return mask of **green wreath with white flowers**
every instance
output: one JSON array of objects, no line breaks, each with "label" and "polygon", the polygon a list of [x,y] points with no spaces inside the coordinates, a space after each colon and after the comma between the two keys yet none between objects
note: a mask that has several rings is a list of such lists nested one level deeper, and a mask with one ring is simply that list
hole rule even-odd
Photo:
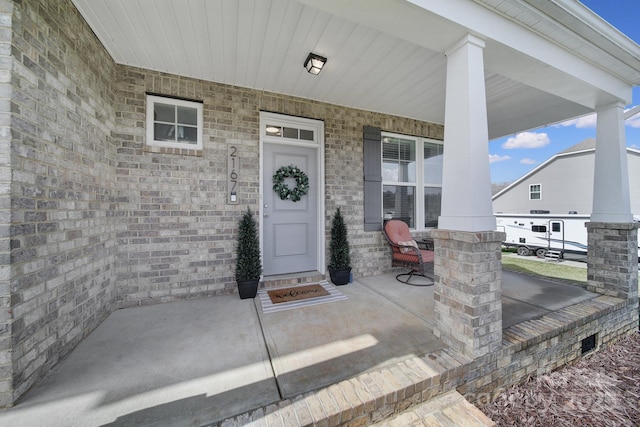
[{"label": "green wreath with white flowers", "polygon": [[[281,200],[290,200],[294,202],[300,201],[302,196],[306,195],[309,189],[309,182],[308,177],[299,167],[292,165],[280,167],[273,176],[273,189],[279,196]],[[296,182],[296,186],[292,189],[285,183],[285,178],[294,178]]]}]

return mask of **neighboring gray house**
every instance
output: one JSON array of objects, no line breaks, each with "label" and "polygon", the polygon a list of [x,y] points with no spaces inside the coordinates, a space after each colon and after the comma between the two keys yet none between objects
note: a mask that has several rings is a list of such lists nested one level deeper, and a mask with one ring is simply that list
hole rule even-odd
[{"label": "neighboring gray house", "polygon": [[[548,211],[553,214],[566,214],[572,212],[589,215],[592,211],[595,155],[595,139],[589,138],[555,155],[493,196],[493,209],[495,213],[529,213],[533,210]],[[627,147],[627,156],[629,177],[631,210],[635,215],[640,215],[640,150]]]}]

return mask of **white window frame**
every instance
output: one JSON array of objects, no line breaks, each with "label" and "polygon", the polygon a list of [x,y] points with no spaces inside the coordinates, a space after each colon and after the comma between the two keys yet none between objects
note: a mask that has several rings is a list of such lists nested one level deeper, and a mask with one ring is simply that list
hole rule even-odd
[{"label": "white window frame", "polygon": [[424,145],[427,143],[434,144],[442,146],[442,154],[444,151],[444,143],[440,140],[425,138],[420,138],[420,152],[422,156],[421,166],[421,172],[420,179],[422,180],[421,185],[421,194],[419,194],[419,198],[420,226],[417,230],[426,230],[435,228],[437,227],[427,227],[424,225],[425,221],[425,208],[424,204],[425,194],[425,187],[434,188],[440,188],[440,194],[442,197],[442,169],[443,165],[441,163],[440,178],[440,183],[424,182]]},{"label": "white window frame", "polygon": [[[406,182],[385,181],[383,179],[380,192],[384,192],[384,186],[408,186],[414,188],[415,206],[414,228],[412,230],[420,231],[434,228],[432,227],[424,227],[425,217],[424,195],[426,186],[433,188],[436,187],[442,188],[442,183],[438,184],[424,182],[424,147],[425,143],[429,143],[443,145],[443,141],[429,138],[419,137],[382,131],[381,135],[382,139],[386,137],[393,137],[414,140],[415,142],[416,161],[415,182]],[[383,151],[384,141],[380,147],[381,168],[384,167]],[[384,202],[382,205],[382,215],[384,219]]]},{"label": "white window frame", "polygon": [[[530,184],[529,187],[529,200],[542,200],[542,185],[540,184]],[[539,190],[534,192],[533,190],[532,192],[532,187],[537,187],[535,186],[539,187]],[[537,198],[532,198],[532,194],[534,194],[535,193],[539,195],[539,197]]]},{"label": "white window frame", "polygon": [[[203,150],[203,103],[194,101],[190,101],[168,97],[148,94],[146,98],[146,144],[150,146],[192,150]],[[156,140],[154,136],[154,112],[156,103],[160,103],[180,107],[192,108],[197,110],[197,140],[196,144]]]}]

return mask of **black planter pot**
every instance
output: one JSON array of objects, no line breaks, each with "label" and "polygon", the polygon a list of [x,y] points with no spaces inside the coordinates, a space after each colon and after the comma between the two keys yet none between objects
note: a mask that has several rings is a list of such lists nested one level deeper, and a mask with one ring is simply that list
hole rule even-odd
[{"label": "black planter pot", "polygon": [[351,267],[348,267],[348,269],[342,270],[335,270],[332,266],[328,266],[329,271],[331,280],[333,284],[337,285],[345,285],[349,283],[350,275],[351,271]]},{"label": "black planter pot", "polygon": [[244,299],[255,298],[258,289],[259,279],[252,279],[244,281],[237,281],[238,290],[240,299]]}]

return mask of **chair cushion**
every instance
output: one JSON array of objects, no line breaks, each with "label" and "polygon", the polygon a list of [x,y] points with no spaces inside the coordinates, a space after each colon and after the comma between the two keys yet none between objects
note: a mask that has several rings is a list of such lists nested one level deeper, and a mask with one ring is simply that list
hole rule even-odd
[{"label": "chair cushion", "polygon": [[[419,263],[418,256],[414,253],[405,253],[395,252],[393,254],[393,258],[399,261],[411,263]],[[434,262],[435,251],[426,250],[420,250],[422,257],[423,263],[430,263]]]},{"label": "chair cushion", "polygon": [[409,247],[413,247],[418,248],[418,243],[414,240],[412,239],[408,241],[398,241],[397,244],[402,247],[400,247],[400,252],[403,253],[416,253]]},{"label": "chair cushion", "polygon": [[393,243],[398,244],[399,241],[408,241],[413,240],[407,224],[405,222],[398,220],[389,220],[385,225],[385,231],[388,237]]}]

